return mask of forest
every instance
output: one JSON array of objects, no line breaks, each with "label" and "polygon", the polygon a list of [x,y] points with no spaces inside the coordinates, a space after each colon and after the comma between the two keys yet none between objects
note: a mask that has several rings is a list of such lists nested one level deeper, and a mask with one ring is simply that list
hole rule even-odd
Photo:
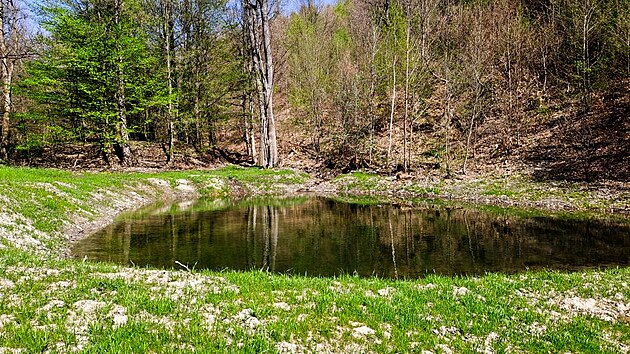
[{"label": "forest", "polygon": [[630,0],[0,0],[0,353],[630,353],[630,17]]},{"label": "forest", "polygon": [[70,165],[81,168],[88,159],[103,166],[147,166],[147,155],[160,167],[223,161],[264,167],[287,166],[344,171],[363,169],[389,174],[431,170],[449,177],[501,166],[530,169],[541,179],[585,180],[604,179],[627,181],[630,177],[630,0],[346,0],[327,5],[308,0],[289,8],[287,3],[262,0],[231,2],[220,0],[46,0],[28,5],[17,0],[2,0],[3,31],[0,39],[2,94],[1,102],[0,159],[7,164],[61,164],[59,155],[72,155]]}]

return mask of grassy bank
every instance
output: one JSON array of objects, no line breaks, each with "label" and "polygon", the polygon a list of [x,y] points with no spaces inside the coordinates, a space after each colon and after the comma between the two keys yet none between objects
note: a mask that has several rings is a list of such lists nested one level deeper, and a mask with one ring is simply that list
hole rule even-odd
[{"label": "grassy bank", "polygon": [[555,272],[531,272],[510,276],[491,274],[476,278],[455,278],[435,276],[413,281],[393,281],[378,279],[361,279],[349,276],[332,279],[274,275],[263,272],[238,272],[172,271],[133,268],[68,260],[59,256],[70,236],[88,232],[108,220],[107,213],[115,213],[160,199],[188,198],[200,195],[271,194],[298,190],[307,177],[290,171],[241,170],[233,168],[204,172],[173,172],[154,174],[73,173],[60,171],[0,168],[0,241],[0,353],[25,352],[121,352],[252,352],[431,352],[435,353],[484,352],[629,352],[630,337],[630,268],[567,274]]},{"label": "grassy bank", "polygon": [[379,203],[385,201],[406,204],[422,203],[429,199],[437,203],[461,202],[470,204],[539,209],[550,211],[586,212],[593,215],[607,216],[614,214],[624,217],[630,215],[630,184],[621,182],[582,183],[562,181],[535,181],[528,177],[515,174],[503,176],[482,176],[457,179],[419,178],[400,179],[361,172],[356,172],[339,176],[333,180],[340,194],[350,200],[367,203]]}]

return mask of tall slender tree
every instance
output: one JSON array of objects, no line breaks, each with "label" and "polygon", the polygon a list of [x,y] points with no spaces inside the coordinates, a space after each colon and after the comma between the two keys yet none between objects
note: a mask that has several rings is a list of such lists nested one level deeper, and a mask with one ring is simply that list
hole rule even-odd
[{"label": "tall slender tree", "polygon": [[20,60],[26,57],[25,49],[26,31],[23,23],[24,17],[23,12],[13,0],[2,0],[0,3],[0,23],[1,27],[0,32],[0,88],[2,103],[1,107],[0,140],[0,160],[8,160],[8,146],[10,141],[11,115],[13,109],[12,94],[12,88],[16,66]]},{"label": "tall slender tree", "polygon": [[133,165],[133,158],[129,141],[127,114],[127,100],[125,91],[126,81],[126,74],[124,69],[125,61],[122,45],[125,39],[123,18],[124,0],[114,0],[114,22],[116,26],[114,35],[115,41],[115,49],[117,57],[116,74],[116,101],[119,120],[116,125],[117,138],[114,147],[117,155],[123,165]]},{"label": "tall slender tree", "polygon": [[270,8],[268,0],[243,0],[243,7],[244,29],[248,34],[248,41],[250,49],[250,54],[254,68],[260,120],[260,163],[266,168],[272,168],[277,166],[279,162],[276,134],[276,124],[273,109],[273,96],[274,68],[271,44],[271,36],[269,18]]}]

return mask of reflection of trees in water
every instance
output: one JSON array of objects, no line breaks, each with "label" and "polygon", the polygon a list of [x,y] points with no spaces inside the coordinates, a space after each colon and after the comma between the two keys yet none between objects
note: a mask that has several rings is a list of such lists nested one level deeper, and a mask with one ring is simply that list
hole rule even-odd
[{"label": "reflection of trees in water", "polygon": [[174,265],[176,261],[180,261],[177,258],[178,252],[177,248],[178,242],[178,238],[179,232],[178,234],[175,218],[174,216],[171,212],[169,215],[170,232],[171,248],[171,261]]},{"label": "reflection of trees in water", "polygon": [[[630,249],[630,227],[591,221],[570,221],[548,218],[521,219],[505,215],[492,214],[468,209],[447,209],[421,212],[400,210],[391,214],[400,228],[394,233],[397,237],[397,249],[406,251],[407,256],[404,263],[399,261],[399,271],[404,273],[407,265],[411,272],[423,265],[435,267],[436,271],[442,273],[481,273],[485,271],[514,271],[528,267],[551,266],[565,268],[576,266],[619,263],[623,264],[628,262],[627,255]],[[411,233],[414,241],[410,249],[409,238]],[[412,225],[409,231],[409,219]],[[594,228],[593,223],[600,224]]]},{"label": "reflection of trees in water", "polygon": [[394,235],[392,223],[391,213],[391,209],[389,209],[388,212],[388,222],[389,230],[391,245],[391,254],[393,270],[395,279],[398,279],[398,269],[396,259],[396,249],[394,241]]},{"label": "reflection of trees in water", "polygon": [[247,268],[255,268],[256,264],[255,256],[256,252],[256,237],[255,239],[256,232],[257,208],[253,206],[249,206],[246,214],[247,220],[246,242],[247,248]]},{"label": "reflection of trees in water", "polygon": [[542,217],[521,219],[504,214],[490,213],[469,209],[414,210],[380,206],[361,206],[338,203],[323,199],[312,199],[302,204],[285,207],[253,205],[220,211],[168,213],[119,223],[103,232],[100,237],[85,241],[92,250],[105,253],[101,259],[141,265],[157,265],[173,267],[175,260],[191,266],[198,262],[197,268],[224,269],[265,269],[303,274],[330,275],[342,272],[389,277],[413,277],[427,273],[456,274],[477,274],[489,271],[514,271],[528,267],[552,266],[561,267],[604,264],[628,264],[630,251],[630,227],[595,221],[570,221]]},{"label": "reflection of trees in water", "polygon": [[278,212],[276,208],[268,207],[261,207],[262,211],[262,219],[261,223],[263,231],[262,232],[264,249],[262,261],[262,268],[272,270],[270,271],[275,271],[275,263],[277,251],[278,235]]},{"label": "reflection of trees in water", "polygon": [[245,215],[247,221],[245,230],[246,240],[246,265],[248,269],[259,269],[275,271],[276,265],[276,258],[278,246],[279,223],[280,215],[278,208],[271,206],[262,206],[255,205],[248,206]]}]

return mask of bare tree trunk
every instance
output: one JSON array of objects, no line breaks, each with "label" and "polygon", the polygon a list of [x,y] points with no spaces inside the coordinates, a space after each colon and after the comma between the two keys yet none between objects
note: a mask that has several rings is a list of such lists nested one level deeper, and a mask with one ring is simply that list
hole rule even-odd
[{"label": "bare tree trunk", "polygon": [[256,87],[258,91],[259,102],[258,103],[261,123],[260,150],[261,162],[264,168],[272,168],[278,165],[278,155],[276,134],[275,119],[273,112],[273,86],[274,70],[271,46],[268,12],[269,5],[267,0],[256,0],[253,4],[246,0],[243,5],[245,21],[249,35],[250,48],[256,74]]},{"label": "bare tree trunk", "polygon": [[[9,59],[9,51],[8,38],[6,38],[4,26],[7,20],[5,11],[13,11],[13,17],[15,17],[15,11],[13,1],[9,0],[7,4],[12,9],[6,9],[5,0],[0,0],[0,24],[3,26],[0,29],[0,46],[1,66],[0,70],[1,80],[2,112],[0,128],[0,160],[4,160],[8,159],[8,152],[10,121],[10,117],[12,106],[11,88],[14,69],[14,64],[13,60]],[[10,24],[10,31],[16,31],[14,24]]]},{"label": "bare tree trunk", "polygon": [[[194,73],[195,80],[194,85],[194,89],[193,110],[193,114],[195,122],[197,128],[196,137],[198,146],[200,149],[204,146],[205,138],[202,133],[203,125],[202,121],[201,104],[201,87],[200,78],[198,77],[198,73]],[[208,142],[208,145],[211,145],[211,142]]]},{"label": "bare tree trunk", "polygon": [[265,73],[266,79],[264,80],[265,106],[268,123],[266,141],[264,148],[267,150],[266,154],[268,159],[262,162],[266,168],[272,168],[278,165],[278,155],[276,134],[275,119],[273,112],[273,84],[274,70],[271,46],[271,35],[269,27],[268,10],[269,6],[267,0],[260,0],[260,9],[262,25],[262,34],[264,43]]},{"label": "bare tree trunk", "polygon": [[583,67],[584,95],[584,104],[588,110],[591,102],[591,71],[594,65],[593,64],[594,60],[591,56],[590,46],[591,42],[591,34],[599,24],[594,17],[596,16],[597,6],[597,1],[586,0],[584,4],[583,23],[583,50],[582,57],[584,68]]},{"label": "bare tree trunk", "polygon": [[[116,100],[117,104],[119,121],[117,127],[118,140],[115,147],[116,153],[122,165],[129,166],[133,165],[133,157],[130,146],[127,124],[127,116],[125,90],[125,81],[123,68],[124,60],[122,55],[119,51],[118,55],[117,80],[117,85]],[[115,0],[116,12],[115,23],[117,26],[120,22],[123,10],[123,0]]]},{"label": "bare tree trunk", "polygon": [[[246,85],[243,91],[242,111],[243,115],[244,133],[244,140],[246,147],[247,154],[251,158],[254,165],[258,165],[258,156],[256,146],[255,121],[255,117],[254,98],[249,85]],[[244,72],[250,80],[254,80],[256,74],[254,70],[251,49],[248,44],[249,28],[246,17],[242,20],[245,25],[243,32],[243,57],[245,58],[250,57],[250,60],[244,60],[243,65]]]},{"label": "bare tree trunk", "polygon": [[394,56],[393,67],[392,65],[393,75],[392,90],[390,115],[389,130],[388,152],[387,153],[387,164],[389,167],[390,163],[392,146],[393,134],[393,120],[395,112],[396,90],[396,70],[397,58],[398,57]]},{"label": "bare tree trunk", "polygon": [[377,43],[377,30],[375,25],[372,30],[372,34],[371,61],[371,73],[370,88],[369,105],[370,128],[369,151],[369,163],[372,165],[375,134],[375,109],[374,104],[376,92],[376,83],[377,77],[376,70],[376,66],[375,59],[376,61]]},{"label": "bare tree trunk", "polygon": [[167,109],[167,129],[168,131],[167,144],[164,150],[166,155],[167,164],[171,163],[173,158],[174,136],[175,136],[174,127],[173,87],[173,63],[172,46],[174,42],[174,35],[173,10],[171,0],[165,0],[162,5],[163,7],[163,17],[164,43],[164,47],[166,59],[167,71],[168,102]]},{"label": "bare tree trunk", "polygon": [[410,159],[410,153],[409,155],[409,159],[407,158],[408,152],[408,129],[409,107],[409,97],[410,75],[410,26],[411,25],[407,24],[406,35],[406,43],[405,41],[406,49],[405,78],[405,91],[404,104],[405,106],[403,126],[404,124],[403,141],[403,169],[405,173],[409,169]]},{"label": "bare tree trunk", "polygon": [[476,112],[474,112],[471,117],[470,121],[470,125],[467,138],[465,156],[462,169],[462,172],[465,176],[466,172],[467,163],[469,156],[470,146],[474,125],[475,120]]},{"label": "bare tree trunk", "polygon": [[[2,56],[1,63],[2,67],[0,72],[1,78],[1,86],[3,103],[2,106],[2,122],[0,126],[0,159],[5,161],[8,157],[7,147],[9,138],[11,103],[11,89],[13,70],[13,64],[11,60],[9,60],[8,55],[6,39],[4,34],[4,30],[0,30],[0,55]],[[4,24],[4,2],[1,2],[0,7],[0,11],[2,15],[1,23]]]},{"label": "bare tree trunk", "polygon": [[12,100],[11,89],[14,67],[13,61],[9,61],[2,59],[2,95],[3,99],[2,112],[2,122],[0,130],[0,159],[4,160],[8,158],[8,154],[7,147],[9,143],[10,117],[12,109]]},{"label": "bare tree trunk", "polygon": [[254,116],[255,114],[253,98],[251,94],[246,90],[244,93],[242,105],[243,114],[244,132],[244,139],[246,146],[247,154],[251,157],[254,164],[258,164],[258,158],[256,148],[256,142],[255,129]]},{"label": "bare tree trunk", "polygon": [[445,161],[446,173],[447,177],[451,177],[450,154],[450,126],[453,119],[453,109],[451,105],[452,95],[448,72],[446,72],[444,80],[445,88],[444,100],[445,114],[445,120],[446,118],[445,127]]},{"label": "bare tree trunk", "polygon": [[265,150],[264,145],[266,142],[266,113],[264,105],[263,81],[260,70],[261,66],[260,61],[259,41],[257,35],[256,4],[251,4],[246,0],[245,0],[243,5],[244,17],[244,23],[247,29],[250,54],[253,67],[253,78],[257,94],[258,94],[258,106],[261,124],[261,148],[260,155],[263,165],[265,160],[264,151]]}]

